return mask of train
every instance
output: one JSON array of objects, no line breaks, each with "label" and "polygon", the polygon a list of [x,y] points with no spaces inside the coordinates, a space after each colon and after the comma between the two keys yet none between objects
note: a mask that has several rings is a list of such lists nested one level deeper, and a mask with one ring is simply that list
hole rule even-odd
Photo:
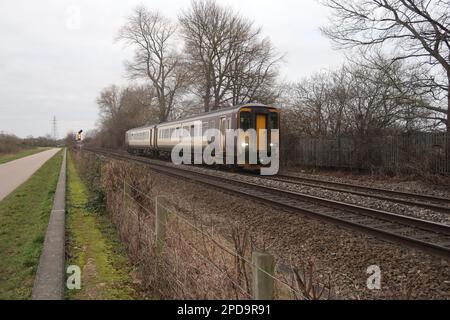
[{"label": "train", "polygon": [[[227,144],[231,143],[227,137],[227,130],[232,129],[244,135],[252,128],[257,135],[255,145],[257,155],[260,151],[264,151],[271,156],[275,141],[279,147],[280,112],[278,108],[261,104],[246,104],[219,109],[194,116],[128,130],[125,135],[125,145],[129,153],[157,157],[167,157],[181,140],[173,138],[174,132],[182,130],[189,136],[192,153],[196,150],[204,151],[210,142],[205,133],[210,129],[216,129],[220,134],[218,145],[221,153],[226,158]],[[247,154],[245,163],[234,163],[234,166],[250,169],[258,169],[265,165],[258,156],[256,163],[252,163]],[[235,137],[233,144],[237,155],[240,151],[236,149],[249,149],[248,136],[242,138],[244,142],[239,145],[240,137]],[[263,140],[259,134],[261,130],[267,130]],[[275,131],[277,135],[275,139]]]}]

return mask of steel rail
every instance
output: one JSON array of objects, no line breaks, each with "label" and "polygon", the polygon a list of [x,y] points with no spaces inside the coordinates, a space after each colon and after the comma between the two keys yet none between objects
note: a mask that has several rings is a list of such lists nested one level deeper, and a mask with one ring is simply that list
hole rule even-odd
[{"label": "steel rail", "polygon": [[346,227],[390,241],[399,243],[450,260],[450,226],[373,209],[366,208],[345,203],[301,194],[260,185],[235,179],[215,176],[206,173],[190,170],[183,166],[174,166],[162,163],[156,163],[151,159],[100,149],[86,149],[84,150],[108,157],[147,165],[151,169],[160,173],[178,178],[182,178],[191,182],[195,181],[229,193],[243,195],[267,204],[273,206],[286,209],[292,212],[301,213],[310,217]]},{"label": "steel rail", "polygon": [[[447,214],[450,214],[450,199],[446,198],[407,192],[357,185],[346,183],[336,182],[310,178],[286,175],[278,175],[270,177],[267,175],[266,179],[287,183],[311,187],[324,189],[332,191],[348,193],[356,195],[374,198],[403,204],[407,205],[420,207]],[[375,193],[381,193],[395,195],[396,197],[377,194]],[[368,191],[368,192],[357,191],[358,189]],[[430,202],[417,201],[419,199]],[[409,200],[405,198],[415,199],[413,200]]]}]

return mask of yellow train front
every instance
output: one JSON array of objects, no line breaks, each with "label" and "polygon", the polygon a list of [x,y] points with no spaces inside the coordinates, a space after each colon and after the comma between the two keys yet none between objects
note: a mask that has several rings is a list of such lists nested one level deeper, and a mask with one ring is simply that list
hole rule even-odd
[{"label": "yellow train front", "polygon": [[[273,147],[279,147],[279,140],[278,136],[280,120],[279,109],[260,104],[246,104],[217,110],[187,118],[129,130],[126,134],[126,145],[129,152],[146,155],[169,157],[176,146],[184,143],[189,145],[192,155],[191,159],[199,158],[198,152],[202,154],[200,159],[204,159],[205,152],[212,141],[206,134],[213,132],[209,129],[216,129],[219,134],[216,144],[216,151],[224,158],[223,163],[227,163],[227,144],[233,143],[234,159],[233,164],[228,163],[229,165],[251,169],[258,169],[262,166],[266,165],[258,155],[263,154],[271,156]],[[238,163],[238,156],[244,150],[246,155],[244,163]],[[256,153],[257,161],[250,162],[250,152]],[[230,132],[236,133],[231,142],[227,136]],[[175,133],[183,132],[185,136],[181,137]]]}]

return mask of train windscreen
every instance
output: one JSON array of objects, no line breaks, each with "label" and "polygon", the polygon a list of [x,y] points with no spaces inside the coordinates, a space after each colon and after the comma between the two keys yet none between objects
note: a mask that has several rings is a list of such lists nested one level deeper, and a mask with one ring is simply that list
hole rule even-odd
[{"label": "train windscreen", "polygon": [[250,112],[244,111],[240,113],[240,129],[241,129],[245,131],[251,128],[252,128],[252,115]]},{"label": "train windscreen", "polygon": [[271,112],[269,115],[269,129],[279,129],[278,126],[279,126],[278,121],[278,113],[275,112]]}]

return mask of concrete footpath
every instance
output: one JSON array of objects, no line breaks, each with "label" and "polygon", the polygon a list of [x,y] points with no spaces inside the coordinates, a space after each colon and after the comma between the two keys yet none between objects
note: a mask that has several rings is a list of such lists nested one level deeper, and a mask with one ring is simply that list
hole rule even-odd
[{"label": "concrete footpath", "polygon": [[45,151],[29,156],[9,162],[0,165],[0,201],[22,184],[26,181],[46,162],[57,153],[60,149],[55,148],[50,150]]},{"label": "concrete footpath", "polygon": [[64,271],[65,251],[65,218],[66,184],[66,150],[64,150],[64,156],[61,168],[53,205],[45,238],[43,250],[41,254],[40,260],[33,288],[32,295],[32,300],[62,300],[64,297],[64,281],[65,275]]}]

